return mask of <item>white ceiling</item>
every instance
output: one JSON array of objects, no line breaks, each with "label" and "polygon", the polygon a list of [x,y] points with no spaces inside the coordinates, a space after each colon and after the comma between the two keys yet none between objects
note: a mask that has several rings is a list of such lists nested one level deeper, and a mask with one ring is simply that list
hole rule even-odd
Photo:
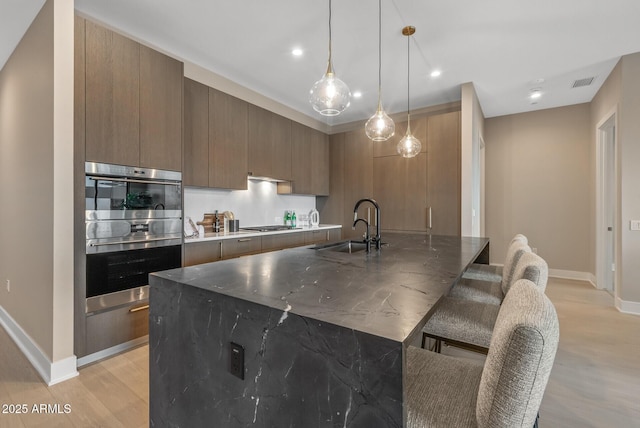
[{"label": "white ceiling", "polygon": [[[407,38],[401,35],[402,26],[413,25],[417,28],[411,47],[411,109],[460,100],[460,85],[468,81],[475,84],[485,116],[489,117],[586,102],[591,100],[621,56],[640,51],[640,0],[540,0],[533,2],[513,0],[466,0],[450,1],[414,0],[382,0],[383,18],[382,72],[383,104],[388,113],[405,113],[407,100]],[[314,113],[307,100],[310,87],[325,72],[328,49],[328,2],[316,0],[251,0],[233,1],[211,0],[75,0],[76,9],[83,14],[190,62],[194,63],[329,125],[335,125],[368,118],[375,110],[377,100],[378,2],[374,0],[334,0],[332,26],[334,67],[337,75],[348,84],[352,92],[361,91],[363,95],[338,117],[326,118]],[[0,0],[0,65],[4,63],[43,1],[39,0]],[[574,79],[596,77],[591,86],[571,89]],[[535,105],[528,98],[531,88],[540,88],[544,94]],[[304,49],[303,57],[294,58],[290,52],[295,46]],[[442,71],[441,77],[433,79],[428,74],[436,68]]]}]

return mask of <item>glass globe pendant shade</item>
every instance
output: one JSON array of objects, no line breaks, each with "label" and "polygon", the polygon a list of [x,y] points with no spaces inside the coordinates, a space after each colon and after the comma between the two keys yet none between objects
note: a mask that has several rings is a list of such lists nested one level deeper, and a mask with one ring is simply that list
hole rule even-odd
[{"label": "glass globe pendant shade", "polygon": [[381,104],[379,103],[377,111],[365,124],[365,130],[367,137],[373,141],[385,141],[392,137],[395,133],[395,125],[393,121],[382,108]]},{"label": "glass globe pendant shade", "polygon": [[400,141],[397,146],[397,152],[402,156],[406,158],[411,158],[416,156],[420,153],[422,146],[420,141],[416,137],[411,134],[410,125],[408,122],[407,132],[404,137]]},{"label": "glass globe pendant shade", "polygon": [[310,91],[310,95],[309,100],[314,110],[325,116],[334,116],[338,115],[350,105],[351,93],[348,87],[343,81],[336,77],[332,69],[330,62],[327,71],[325,75],[313,85]]}]

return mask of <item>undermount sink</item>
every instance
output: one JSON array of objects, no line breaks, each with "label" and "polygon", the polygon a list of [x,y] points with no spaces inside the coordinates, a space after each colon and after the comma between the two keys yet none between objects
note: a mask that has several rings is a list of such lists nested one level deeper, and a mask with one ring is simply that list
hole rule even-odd
[{"label": "undermount sink", "polygon": [[330,251],[348,253],[353,253],[360,252],[366,250],[366,244],[361,241],[341,241],[314,247],[316,250],[323,251]]}]

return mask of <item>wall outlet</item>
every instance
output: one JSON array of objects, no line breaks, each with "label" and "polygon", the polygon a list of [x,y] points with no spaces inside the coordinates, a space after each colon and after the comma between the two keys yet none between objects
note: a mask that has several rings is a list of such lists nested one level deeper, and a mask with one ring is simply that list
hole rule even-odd
[{"label": "wall outlet", "polygon": [[630,230],[633,231],[640,231],[640,220],[631,220],[630,223]]},{"label": "wall outlet", "polygon": [[10,280],[8,279],[7,278],[6,283],[7,292],[10,292]]},{"label": "wall outlet", "polygon": [[230,342],[230,353],[229,355],[230,365],[229,369],[231,374],[243,380],[244,380],[244,349],[242,346],[232,342]]}]

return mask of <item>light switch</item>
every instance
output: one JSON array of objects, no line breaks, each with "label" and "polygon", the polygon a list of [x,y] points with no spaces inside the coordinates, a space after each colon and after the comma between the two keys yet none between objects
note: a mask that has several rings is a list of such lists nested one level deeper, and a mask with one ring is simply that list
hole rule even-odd
[{"label": "light switch", "polygon": [[635,231],[640,231],[640,220],[631,220],[630,223],[630,230]]}]

